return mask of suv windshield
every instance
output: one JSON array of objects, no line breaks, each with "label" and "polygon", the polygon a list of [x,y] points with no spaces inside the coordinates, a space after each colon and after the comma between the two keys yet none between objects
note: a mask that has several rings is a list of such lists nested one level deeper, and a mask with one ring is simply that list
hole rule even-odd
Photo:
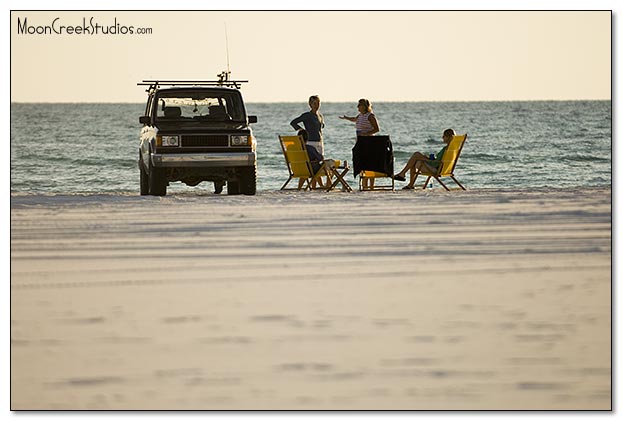
[{"label": "suv windshield", "polygon": [[245,118],[241,102],[235,92],[179,91],[169,91],[171,92],[159,91],[157,101],[156,119],[163,121],[187,120],[202,121],[241,121]]}]

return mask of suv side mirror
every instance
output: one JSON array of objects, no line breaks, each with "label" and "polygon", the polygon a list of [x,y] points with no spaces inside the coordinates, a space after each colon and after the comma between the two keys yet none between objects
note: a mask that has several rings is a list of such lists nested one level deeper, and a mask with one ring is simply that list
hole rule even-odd
[{"label": "suv side mirror", "polygon": [[248,116],[248,119],[249,123],[257,123],[257,116]]},{"label": "suv side mirror", "polygon": [[152,119],[148,116],[140,116],[139,118],[139,122],[142,124],[150,124],[151,120]]}]

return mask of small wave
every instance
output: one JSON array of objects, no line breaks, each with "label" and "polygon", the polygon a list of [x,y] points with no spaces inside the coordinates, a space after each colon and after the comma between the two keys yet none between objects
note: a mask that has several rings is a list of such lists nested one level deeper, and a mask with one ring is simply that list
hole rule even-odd
[{"label": "small wave", "polygon": [[606,163],[611,161],[611,157],[606,157],[589,154],[576,154],[574,155],[569,155],[561,157],[560,160],[563,162],[583,162],[586,164],[597,162]]},{"label": "small wave", "polygon": [[132,168],[136,166],[136,159],[130,158],[107,158],[103,159],[98,157],[99,158],[77,158],[69,160],[69,164],[79,167],[94,167],[110,169],[113,168],[121,169]]},{"label": "small wave", "polygon": [[492,154],[486,153],[468,153],[468,155],[465,151],[465,155],[460,159],[464,159],[463,160],[468,156],[468,160],[484,161],[497,162],[501,160],[509,160],[511,159],[505,156],[500,156]]}]

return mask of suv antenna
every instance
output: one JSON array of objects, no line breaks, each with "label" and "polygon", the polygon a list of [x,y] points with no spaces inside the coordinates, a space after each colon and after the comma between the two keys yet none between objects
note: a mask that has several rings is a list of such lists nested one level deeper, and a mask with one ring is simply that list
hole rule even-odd
[{"label": "suv antenna", "polygon": [[[230,82],[229,81],[231,73],[229,58],[228,40],[228,36],[226,22],[224,22],[225,35],[226,49],[226,53],[227,69],[224,71],[217,75],[218,79],[218,84],[222,86],[223,85]],[[232,85],[237,88],[239,88],[239,84],[235,81],[231,81]]]},{"label": "suv antenna", "polygon": [[228,35],[226,21],[224,24],[225,33],[226,49],[227,68],[227,72],[230,76],[231,71],[230,70],[229,54],[228,43]]}]

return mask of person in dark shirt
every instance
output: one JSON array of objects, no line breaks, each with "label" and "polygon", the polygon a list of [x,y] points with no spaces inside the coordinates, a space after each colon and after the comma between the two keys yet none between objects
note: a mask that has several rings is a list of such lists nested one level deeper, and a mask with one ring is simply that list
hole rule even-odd
[{"label": "person in dark shirt", "polygon": [[302,129],[299,123],[302,123],[308,135],[307,145],[313,146],[320,154],[324,154],[323,134],[322,131],[325,126],[323,116],[319,111],[321,103],[319,96],[315,95],[309,97],[309,104],[310,110],[302,114],[290,122],[290,125],[297,131]]},{"label": "person in dark shirt", "polygon": [[[321,167],[321,163],[324,159],[323,155],[318,152],[316,148],[308,143],[308,132],[304,129],[300,129],[297,133],[298,136],[302,137],[303,141],[305,141],[307,151],[313,172],[314,176]],[[304,179],[299,179],[299,190],[304,185]],[[317,183],[322,187],[324,186],[321,177],[317,179]],[[311,185],[312,189],[316,187],[316,181],[312,181]]]},{"label": "person in dark shirt", "polygon": [[442,136],[445,146],[432,158],[420,152],[415,152],[411,157],[403,169],[398,173],[394,174],[393,179],[400,181],[405,181],[405,176],[408,171],[410,171],[410,177],[409,184],[403,187],[403,189],[408,190],[414,189],[415,176],[417,172],[421,171],[422,169],[428,171],[433,172],[437,170],[440,164],[443,155],[448,145],[456,134],[454,129],[445,129]]}]

